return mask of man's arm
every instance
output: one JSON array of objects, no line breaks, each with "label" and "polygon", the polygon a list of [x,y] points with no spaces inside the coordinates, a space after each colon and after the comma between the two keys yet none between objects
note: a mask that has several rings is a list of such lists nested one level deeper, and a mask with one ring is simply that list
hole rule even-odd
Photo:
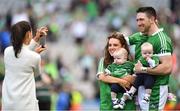
[{"label": "man's arm", "polygon": [[136,65],[135,63],[135,72],[139,73],[146,72],[152,75],[163,75],[170,74],[172,70],[172,56],[171,55],[167,55],[165,56],[161,56],[160,59],[160,63],[157,67],[153,68],[148,67],[148,68],[143,67],[141,63],[139,61]]},{"label": "man's arm", "polygon": [[153,68],[147,68],[147,73],[149,73],[153,75],[163,75],[170,74],[172,70],[172,65],[173,67],[172,62],[172,56],[171,55],[167,55],[165,56],[161,56],[160,58],[160,62],[161,62],[157,67]]}]

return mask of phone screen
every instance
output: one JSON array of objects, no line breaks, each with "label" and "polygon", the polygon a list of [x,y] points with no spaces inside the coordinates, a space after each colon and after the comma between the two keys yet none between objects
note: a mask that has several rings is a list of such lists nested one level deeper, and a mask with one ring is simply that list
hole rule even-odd
[{"label": "phone screen", "polygon": [[44,49],[46,42],[46,37],[41,37],[40,39],[40,43],[41,47],[43,47]]}]

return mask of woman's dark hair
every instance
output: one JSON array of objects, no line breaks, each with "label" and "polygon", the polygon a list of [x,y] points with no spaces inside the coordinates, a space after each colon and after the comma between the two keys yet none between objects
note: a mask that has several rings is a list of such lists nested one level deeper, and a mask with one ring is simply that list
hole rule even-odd
[{"label": "woman's dark hair", "polygon": [[29,23],[26,21],[23,21],[19,22],[15,24],[11,27],[11,40],[13,48],[15,53],[15,57],[18,58],[18,54],[22,51],[21,50],[23,43],[24,37],[25,39],[26,32],[31,31],[31,27]]},{"label": "woman's dark hair", "polygon": [[104,67],[106,67],[113,62],[114,59],[113,58],[110,54],[108,50],[109,42],[109,41],[111,38],[115,38],[115,39],[119,40],[119,41],[122,46],[122,47],[126,49],[128,53],[128,56],[130,54],[129,51],[128,45],[125,39],[123,34],[119,32],[114,32],[110,34],[107,39],[107,43],[105,47],[105,54],[104,63]]},{"label": "woman's dark hair", "polygon": [[156,21],[157,17],[156,10],[152,7],[141,7],[139,8],[138,8],[136,12],[138,13],[143,12],[141,13],[146,13],[146,14],[149,18],[153,16]]}]

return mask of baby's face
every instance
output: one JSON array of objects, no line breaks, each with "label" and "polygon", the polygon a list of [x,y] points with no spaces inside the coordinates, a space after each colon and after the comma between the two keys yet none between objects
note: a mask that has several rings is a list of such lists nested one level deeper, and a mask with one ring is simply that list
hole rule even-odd
[{"label": "baby's face", "polygon": [[141,49],[141,51],[142,57],[146,59],[147,58],[151,58],[153,54],[153,49],[150,47],[145,47]]},{"label": "baby's face", "polygon": [[114,63],[118,64],[122,64],[126,62],[127,60],[128,59],[123,56],[114,56]]}]

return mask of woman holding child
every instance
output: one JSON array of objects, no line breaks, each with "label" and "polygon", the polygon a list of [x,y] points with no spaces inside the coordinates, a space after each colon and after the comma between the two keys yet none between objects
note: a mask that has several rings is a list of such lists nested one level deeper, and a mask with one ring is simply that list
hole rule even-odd
[{"label": "woman holding child", "polygon": [[[100,110],[112,110],[113,108],[111,98],[111,92],[110,85],[108,84],[114,83],[118,83],[121,87],[128,88],[129,88],[131,83],[133,82],[134,78],[133,76],[129,75],[125,77],[121,78],[118,78],[105,74],[104,70],[106,69],[108,65],[112,64],[114,59],[113,58],[113,53],[117,50],[121,49],[122,48],[126,49],[128,52],[129,54],[129,51],[128,46],[124,37],[123,34],[122,34],[118,32],[111,33],[107,40],[107,43],[105,47],[104,57],[100,59],[98,68],[97,77],[99,81],[100,87]],[[126,106],[125,106],[124,110],[135,110],[136,108],[135,102],[134,100],[130,100],[126,102]],[[118,98],[120,98],[125,90],[124,88],[124,91],[120,93],[118,93]]]}]

